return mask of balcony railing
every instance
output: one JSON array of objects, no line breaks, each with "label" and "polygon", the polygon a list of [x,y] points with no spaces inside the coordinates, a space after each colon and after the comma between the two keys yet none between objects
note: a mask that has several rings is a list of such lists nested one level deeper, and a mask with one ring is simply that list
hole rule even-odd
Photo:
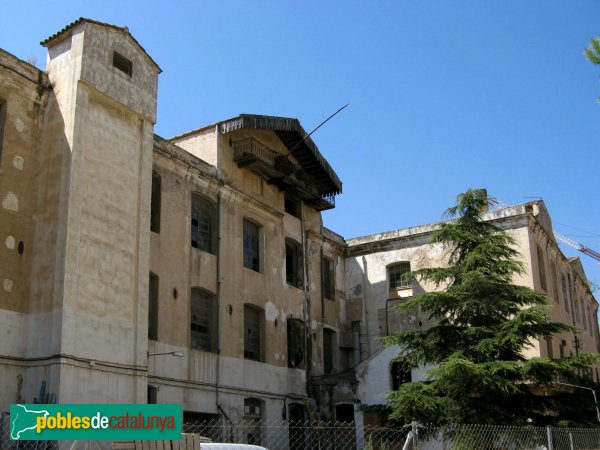
[{"label": "balcony railing", "polygon": [[249,162],[256,159],[260,159],[263,162],[268,164],[272,167],[275,167],[275,162],[279,156],[284,156],[274,151],[252,138],[249,138],[232,143],[232,147],[234,151],[234,160],[239,163],[242,162]]}]

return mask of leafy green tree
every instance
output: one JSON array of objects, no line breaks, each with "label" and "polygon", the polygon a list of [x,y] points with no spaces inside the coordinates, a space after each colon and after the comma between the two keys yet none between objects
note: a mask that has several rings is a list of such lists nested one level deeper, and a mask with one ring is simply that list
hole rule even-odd
[{"label": "leafy green tree", "polygon": [[387,345],[398,344],[402,349],[397,361],[407,369],[429,366],[428,381],[407,383],[390,394],[391,419],[407,422],[413,419],[426,423],[493,423],[498,424],[557,423],[561,418],[561,405],[553,382],[561,377],[572,381],[578,369],[588,369],[598,360],[598,355],[583,355],[560,359],[534,358],[526,359],[522,352],[533,344],[534,340],[548,338],[557,333],[576,331],[572,326],[548,321],[546,295],[526,287],[512,284],[513,276],[525,272],[513,238],[493,223],[481,219],[491,202],[482,190],[469,190],[457,197],[457,205],[447,210],[447,215],[455,220],[444,223],[433,233],[432,244],[440,244],[451,252],[448,267],[425,268],[409,274],[413,278],[435,284],[440,290],[417,294],[399,307],[402,312],[419,310],[427,314],[435,325],[425,331],[398,331],[384,340]]}]

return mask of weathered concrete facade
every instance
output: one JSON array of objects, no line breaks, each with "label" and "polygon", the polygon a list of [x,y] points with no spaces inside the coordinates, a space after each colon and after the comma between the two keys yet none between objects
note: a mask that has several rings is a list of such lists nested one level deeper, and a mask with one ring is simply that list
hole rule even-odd
[{"label": "weathered concrete facade", "polygon": [[[396,330],[429,326],[425,317],[395,314],[391,307],[414,293],[434,287],[423,285],[400,286],[390,282],[390,270],[400,264],[411,269],[446,264],[447,256],[442,248],[428,243],[434,224],[347,240],[323,227],[320,211],[334,207],[334,196],[342,191],[340,180],[295,118],[243,115],[166,140],[153,134],[159,68],[126,29],[81,18],[44,42],[49,54],[45,73],[0,50],[0,319],[4,332],[0,344],[0,410],[15,402],[180,402],[190,421],[202,417],[300,419],[314,414],[327,419],[362,419],[362,406],[381,403],[392,386],[390,364],[398,349],[382,349],[378,339]],[[493,211],[487,215],[515,236],[527,271],[514,282],[547,292],[553,298],[552,319],[574,324],[582,330],[576,350],[572,336],[559,336],[548,342],[539,343],[527,353],[558,358],[576,352],[598,352],[597,301],[591,296],[579,260],[565,258],[554,241],[549,215],[541,201]]]},{"label": "weathered concrete facade", "polygon": [[[399,348],[382,348],[377,344],[379,339],[397,330],[424,329],[430,325],[425,317],[420,317],[418,312],[400,314],[392,309],[402,298],[409,297],[419,292],[434,290],[435,286],[429,286],[413,281],[410,285],[396,288],[391,287],[390,268],[399,263],[406,263],[413,270],[429,267],[443,267],[448,261],[447,249],[429,243],[430,233],[437,228],[437,223],[347,240],[347,267],[355,266],[355,270],[346,272],[346,293],[359,292],[356,301],[362,299],[366,306],[364,315],[371,345],[367,350],[369,356],[355,369],[358,382],[357,396],[363,407],[382,404],[393,385],[392,360],[400,350]],[[514,283],[547,293],[552,302],[549,312],[551,320],[571,324],[580,330],[579,336],[567,333],[554,336],[550,341],[532,341],[532,347],[523,351],[529,357],[542,357],[561,358],[579,353],[597,353],[600,349],[600,338],[597,320],[598,304],[591,292],[578,258],[566,258],[559,249],[553,234],[550,217],[542,201],[537,201],[487,212],[484,217],[504,229],[515,239],[525,271],[522,275],[515,276]],[[425,367],[412,371],[411,380],[422,380],[425,375]],[[591,375],[595,381],[600,380],[597,368]]]}]

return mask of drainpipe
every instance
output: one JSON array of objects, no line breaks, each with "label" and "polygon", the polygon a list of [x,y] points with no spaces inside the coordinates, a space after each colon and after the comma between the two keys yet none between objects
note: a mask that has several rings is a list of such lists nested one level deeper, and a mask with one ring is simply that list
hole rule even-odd
[{"label": "drainpipe", "polygon": [[221,240],[222,236],[221,231],[221,187],[222,183],[219,170],[220,151],[219,138],[219,129],[217,124],[216,128],[217,163],[217,175],[218,183],[216,217],[217,242],[215,251],[216,255],[216,294],[215,299],[217,315],[216,326],[216,357],[215,380],[215,401],[217,409],[224,415],[227,420],[231,422],[230,418],[220,404],[220,369],[221,359],[220,336],[220,324],[221,316],[220,312],[221,290]]},{"label": "drainpipe", "polygon": [[305,327],[305,360],[307,387],[307,394],[309,394],[310,375],[312,367],[312,354],[311,329],[310,321],[311,317],[310,312],[311,304],[308,279],[309,270],[308,269],[308,245],[307,232],[305,228],[304,210],[301,207],[301,228],[303,255],[303,289],[304,293],[303,316]]},{"label": "drainpipe", "polygon": [[352,331],[353,344],[354,362],[354,367],[358,367],[361,361],[360,340],[360,321],[356,321],[351,323]]},{"label": "drainpipe", "polygon": [[369,328],[368,306],[367,289],[367,272],[368,270],[367,265],[367,261],[365,256],[362,257],[363,265],[363,303],[365,322],[365,330],[367,341],[367,359],[371,354],[371,346]]}]

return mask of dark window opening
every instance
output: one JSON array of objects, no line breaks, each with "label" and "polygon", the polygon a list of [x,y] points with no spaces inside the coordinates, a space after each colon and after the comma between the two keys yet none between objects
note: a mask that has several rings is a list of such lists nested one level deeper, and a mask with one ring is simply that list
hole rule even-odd
[{"label": "dark window opening", "polygon": [[208,352],[212,352],[212,334],[213,314],[212,295],[198,288],[192,288],[191,295],[191,320],[190,327],[191,335],[190,344],[191,348],[197,349]]},{"label": "dark window opening", "polygon": [[408,383],[412,381],[412,377],[410,368],[405,367],[402,363],[395,361],[391,363],[391,370],[390,370],[392,390],[398,390],[402,384]]},{"label": "dark window opening", "polygon": [[159,280],[158,276],[153,273],[149,273],[149,297],[148,320],[148,338],[152,340],[158,340],[158,308],[159,286]]},{"label": "dark window opening", "polygon": [[323,290],[323,294],[325,298],[333,300],[335,297],[335,285],[334,266],[333,261],[327,258],[322,258],[322,270]]},{"label": "dark window opening", "polygon": [[286,240],[285,246],[286,250],[286,279],[287,283],[296,287],[301,288],[303,283],[302,270],[303,260],[301,247],[297,244],[291,241]]},{"label": "dark window opening", "polygon": [[339,404],[341,405],[336,405],[335,410],[335,414],[336,421],[341,422],[354,422],[354,406],[351,404]]},{"label": "dark window opening", "polygon": [[566,345],[567,345],[565,340],[561,340],[560,344],[559,345],[559,357],[560,359],[564,359],[565,357],[565,353]]},{"label": "dark window opening", "polygon": [[323,329],[323,344],[324,366],[324,374],[330,374],[333,372],[334,364],[334,352],[335,332],[328,329]]},{"label": "dark window opening", "polygon": [[212,205],[207,200],[193,194],[192,199],[191,224],[191,243],[192,247],[211,253],[213,252],[215,245],[215,227],[216,214]]},{"label": "dark window opening", "polygon": [[566,278],[564,274],[562,274],[561,279],[562,295],[564,304],[564,308],[566,312],[569,312],[569,303],[568,298],[567,287]]},{"label": "dark window opening", "polygon": [[133,65],[131,61],[122,55],[116,52],[113,52],[113,66],[124,73],[131,77],[132,75],[132,69]]},{"label": "dark window opening", "polygon": [[244,358],[261,362],[263,361],[264,354],[263,323],[263,311],[251,305],[244,305]]},{"label": "dark window opening", "polygon": [[297,319],[287,319],[287,335],[288,357],[288,367],[304,369],[305,367],[305,330],[303,322]]},{"label": "dark window opening", "polygon": [[389,273],[389,277],[390,289],[396,289],[408,287],[412,287],[412,281],[407,275],[410,271],[410,262],[402,262],[404,263],[394,264],[388,268]]},{"label": "dark window opening", "polygon": [[538,245],[536,247],[537,253],[538,265],[540,281],[540,286],[543,291],[547,292],[546,272],[545,267],[545,261],[542,248]]},{"label": "dark window opening", "polygon": [[551,266],[550,271],[551,269],[552,283],[552,294],[554,298],[553,299],[556,303],[560,303],[559,296],[558,279],[558,275],[555,262],[551,262]]},{"label": "dark window opening", "polygon": [[244,267],[251,269],[258,272],[260,271],[260,257],[259,244],[260,240],[259,231],[259,227],[254,223],[244,219],[243,226],[243,245]]},{"label": "dark window opening", "polygon": [[300,218],[301,210],[300,201],[286,193],[284,196],[284,208],[285,212],[295,217]]},{"label": "dark window opening", "polygon": [[160,230],[161,199],[161,178],[158,174],[154,173],[152,175],[151,200],[151,219],[150,230],[159,234]]},{"label": "dark window opening", "polygon": [[147,403],[150,404],[157,404],[158,388],[154,386],[148,385],[147,388]]}]

